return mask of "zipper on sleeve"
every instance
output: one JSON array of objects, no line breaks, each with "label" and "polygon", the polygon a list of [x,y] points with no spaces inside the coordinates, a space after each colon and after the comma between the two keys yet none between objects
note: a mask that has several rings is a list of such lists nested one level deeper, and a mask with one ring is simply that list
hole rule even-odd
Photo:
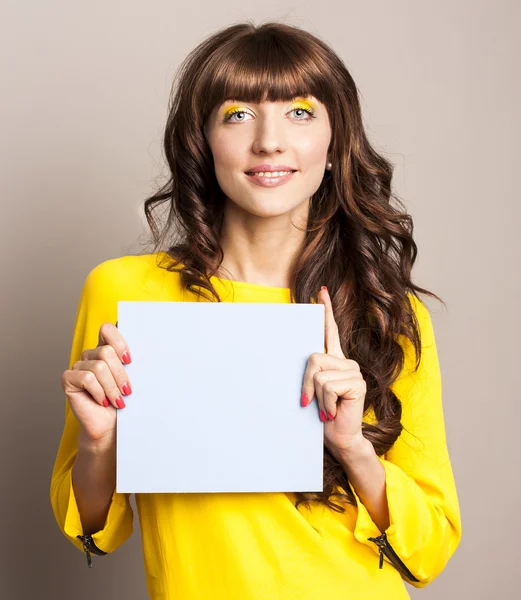
[{"label": "zipper on sleeve", "polygon": [[86,535],[77,535],[76,538],[80,539],[83,545],[84,552],[87,558],[88,567],[92,568],[92,564],[91,553],[102,556],[108,554],[97,547],[93,539],[91,533]]},{"label": "zipper on sleeve", "polygon": [[384,554],[396,568],[411,581],[419,582],[419,579],[416,578],[406,566],[396,553],[388,541],[386,531],[377,537],[369,537],[368,540],[374,542],[379,547],[379,568],[382,570],[383,566]]}]

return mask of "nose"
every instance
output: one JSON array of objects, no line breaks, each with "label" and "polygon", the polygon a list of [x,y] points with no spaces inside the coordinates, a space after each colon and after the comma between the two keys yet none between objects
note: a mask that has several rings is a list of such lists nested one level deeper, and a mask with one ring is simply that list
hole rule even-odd
[{"label": "nose", "polygon": [[253,152],[258,153],[272,154],[285,151],[286,145],[283,123],[276,123],[276,119],[257,119],[252,147]]}]

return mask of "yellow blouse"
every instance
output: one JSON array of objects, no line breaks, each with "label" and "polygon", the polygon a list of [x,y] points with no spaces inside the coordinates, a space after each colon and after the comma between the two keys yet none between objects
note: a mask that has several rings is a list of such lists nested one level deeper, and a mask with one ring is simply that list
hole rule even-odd
[{"label": "yellow blouse", "polygon": [[[442,384],[433,328],[427,307],[410,294],[421,327],[422,359],[418,372],[412,373],[415,360],[413,344],[400,336],[406,355],[404,369],[392,388],[402,402],[404,432],[381,461],[385,469],[390,525],[383,536],[354,490],[357,506],[346,505],[346,513],[338,513],[320,505],[294,507],[295,493],[135,493],[141,531],[148,592],[153,600],[289,600],[339,598],[362,600],[410,598],[405,582],[417,588],[430,584],[444,568],[458,546],[462,532],[458,499],[447,446],[442,405]],[[94,267],[84,281],[76,317],[69,367],[79,360],[84,349],[97,347],[99,327],[103,322],[117,322],[117,301],[199,301],[197,296],[183,288],[179,276],[156,265],[162,253],[112,258]],[[101,555],[115,551],[133,532],[133,512],[128,493],[114,493],[104,528],[82,540],[83,531],[70,476],[76,454],[79,425],[66,399],[64,427],[52,475],[50,497],[55,518],[64,535],[82,552],[96,554],[91,563],[102,560]],[[211,278],[223,301],[284,303],[290,301],[289,289]],[[364,416],[365,422],[374,422],[374,412]]]}]

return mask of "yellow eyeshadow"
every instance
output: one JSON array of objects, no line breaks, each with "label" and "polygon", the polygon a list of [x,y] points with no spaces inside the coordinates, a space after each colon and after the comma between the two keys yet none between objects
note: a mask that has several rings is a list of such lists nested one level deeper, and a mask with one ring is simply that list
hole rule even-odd
[{"label": "yellow eyeshadow", "polygon": [[[302,99],[298,99],[292,102],[293,110],[300,108],[308,110],[312,113],[315,112],[316,108],[314,104],[306,100]],[[231,116],[233,113],[244,110],[243,106],[237,104],[233,104],[226,107],[224,111],[224,117]]]},{"label": "yellow eyeshadow", "polygon": [[294,108],[299,108],[306,109],[312,112],[316,109],[315,108],[313,104],[312,104],[307,101],[302,100],[298,100],[292,103]]},{"label": "yellow eyeshadow", "polygon": [[239,105],[231,105],[227,107],[224,112],[224,116],[226,116],[233,113],[234,112],[236,112],[241,109],[241,106]]}]

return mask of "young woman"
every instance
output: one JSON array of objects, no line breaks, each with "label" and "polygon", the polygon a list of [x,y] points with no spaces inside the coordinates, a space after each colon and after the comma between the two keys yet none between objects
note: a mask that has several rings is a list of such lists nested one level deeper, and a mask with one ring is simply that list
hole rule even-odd
[{"label": "young woman", "polygon": [[[133,532],[133,513],[128,494],[115,492],[116,412],[133,400],[124,365],[131,361],[131,350],[117,328],[117,300],[135,300],[323,303],[325,312],[325,351],[310,356],[302,384],[302,410],[315,410],[324,425],[324,492],[180,494],[136,494],[149,596],[155,599],[320,599],[340,596],[352,600],[409,598],[404,582],[422,588],[438,577],[462,538],[459,504],[445,437],[439,364],[430,314],[417,292],[440,298],[410,281],[417,250],[412,234],[413,222],[391,191],[392,165],[372,148],[364,132],[357,88],[343,62],[322,40],[298,28],[273,22],[256,27],[248,22],[225,28],[203,41],[184,61],[172,98],[163,145],[171,172],[168,183],[144,203],[155,244],[153,252],[108,260],[94,267],[85,279],[79,303],[69,366],[61,378],[66,397],[65,425],[52,476],[51,499],[55,517],[64,535],[90,558],[115,551]],[[153,216],[158,208],[167,209],[166,223]]]}]

